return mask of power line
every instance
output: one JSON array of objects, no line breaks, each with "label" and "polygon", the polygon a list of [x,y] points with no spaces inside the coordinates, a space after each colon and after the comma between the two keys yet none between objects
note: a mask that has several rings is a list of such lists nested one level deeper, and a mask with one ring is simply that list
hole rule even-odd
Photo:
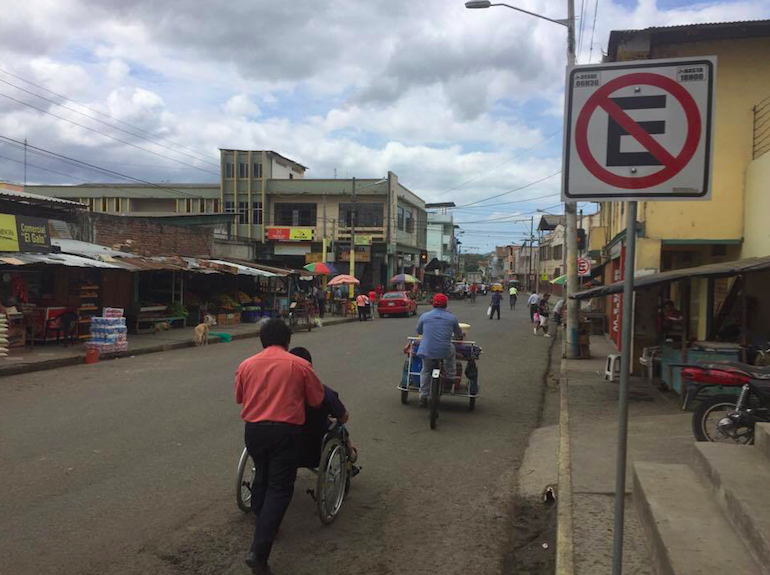
[{"label": "power line", "polygon": [[158,156],[167,159],[203,172],[219,176],[219,172],[214,172],[159,153],[110,135],[95,129],[58,115],[46,110],[3,93],[0,93],[1,96],[18,103],[72,124],[101,135],[121,143]]},{"label": "power line", "polygon": [[102,116],[146,134],[158,139],[158,140],[167,142],[176,146],[196,153],[202,156],[207,156],[192,148],[175,142],[166,138],[163,138],[151,132],[129,123],[111,116],[96,109],[90,107],[75,100],[32,82],[24,78],[10,72],[0,67],[0,72],[19,80],[53,95],[75,104]]},{"label": "power line", "polygon": [[561,170],[556,172],[542,178],[519,187],[502,193],[478,200],[477,201],[462,205],[457,208],[463,208],[475,205],[485,201],[491,200],[506,195],[516,192],[546,180],[557,175],[561,173]]},{"label": "power line", "polygon": [[55,101],[40,95],[0,78],[0,82],[4,83],[12,87],[69,111],[79,114],[89,119],[100,123],[104,125],[127,134],[141,139],[168,150],[174,153],[185,156],[197,161],[201,161],[213,166],[219,167],[219,164],[177,150],[130,131],[124,129],[84,113],[71,107],[65,106]]},{"label": "power line", "polygon": [[589,64],[591,63],[594,40],[594,35],[596,26],[598,7],[599,0],[596,0],[595,4],[593,24],[591,36],[591,42],[589,54]]},{"label": "power line", "polygon": [[[156,188],[170,191],[197,199],[200,199],[198,195],[193,194],[165,186],[160,185],[118,172],[79,160],[32,145],[26,144],[30,150],[46,157],[52,157],[66,163],[77,165],[79,167],[83,167],[120,178],[137,182]],[[23,142],[0,134],[0,139],[10,142],[19,146],[25,145]]]},{"label": "power line", "polygon": [[586,0],[581,0],[580,19],[579,35],[577,55],[579,57],[575,59],[578,60],[581,53],[584,31],[584,24],[585,20],[584,16],[585,10],[585,4]]},{"label": "power line", "polygon": [[541,196],[519,200],[497,203],[493,205],[488,205],[472,206],[457,208],[448,208],[454,211],[469,211],[479,209],[495,209],[499,206],[530,202],[553,197],[561,195],[557,192]]},{"label": "power line", "polygon": [[83,182],[83,180],[75,177],[70,174],[63,173],[30,163],[8,157],[9,156],[0,155],[0,158],[23,165],[26,164],[27,167],[33,168],[62,176],[78,181]]},{"label": "power line", "polygon": [[549,135],[529,148],[526,149],[520,152],[501,163],[495,166],[489,170],[481,173],[445,191],[433,196],[434,199],[442,196],[463,186],[476,180],[509,163],[515,159],[537,147],[562,131],[562,127],[560,129]]}]

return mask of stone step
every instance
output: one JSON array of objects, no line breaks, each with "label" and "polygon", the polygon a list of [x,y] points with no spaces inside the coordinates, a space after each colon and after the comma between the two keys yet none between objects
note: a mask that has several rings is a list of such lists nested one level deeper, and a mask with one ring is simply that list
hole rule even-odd
[{"label": "stone step", "polygon": [[770,423],[757,423],[755,429],[755,447],[759,450],[770,460]]},{"label": "stone step", "polygon": [[770,479],[770,461],[761,450],[751,446],[698,442],[695,446],[695,465],[701,476],[707,483],[716,501],[755,559],[762,565],[770,567],[770,493],[765,489]]},{"label": "stone step", "polygon": [[657,575],[694,575],[728,573],[747,575],[765,575],[760,567],[750,556],[745,545],[735,532],[713,499],[708,489],[689,466],[680,464],[663,464],[636,462],[633,468],[633,492],[634,504],[648,543],[653,561],[653,569]]}]

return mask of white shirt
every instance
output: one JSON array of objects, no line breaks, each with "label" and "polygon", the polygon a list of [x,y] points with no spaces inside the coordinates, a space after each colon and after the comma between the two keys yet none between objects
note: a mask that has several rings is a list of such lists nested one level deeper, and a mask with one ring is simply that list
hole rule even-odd
[{"label": "white shirt", "polygon": [[528,300],[528,304],[530,305],[534,305],[538,303],[540,298],[540,297],[537,293],[533,293],[529,298]]},{"label": "white shirt", "polygon": [[555,314],[560,314],[563,307],[565,303],[565,299],[560,299],[556,304],[553,310]]}]

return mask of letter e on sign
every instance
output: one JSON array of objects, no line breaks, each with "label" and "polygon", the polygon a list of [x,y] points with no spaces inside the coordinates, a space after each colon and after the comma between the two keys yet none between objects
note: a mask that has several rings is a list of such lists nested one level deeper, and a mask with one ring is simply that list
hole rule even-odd
[{"label": "letter e on sign", "polygon": [[716,57],[703,57],[695,59],[668,59],[576,66],[568,69],[564,138],[562,201],[709,200],[711,195],[713,99],[716,69]]}]

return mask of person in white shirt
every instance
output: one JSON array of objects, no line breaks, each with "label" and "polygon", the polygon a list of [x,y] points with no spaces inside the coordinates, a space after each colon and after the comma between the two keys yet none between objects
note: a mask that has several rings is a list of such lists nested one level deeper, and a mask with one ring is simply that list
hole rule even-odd
[{"label": "person in white shirt", "polygon": [[534,315],[538,309],[538,305],[540,300],[540,296],[536,292],[532,292],[528,300],[528,303],[530,314],[531,323],[534,323]]}]

